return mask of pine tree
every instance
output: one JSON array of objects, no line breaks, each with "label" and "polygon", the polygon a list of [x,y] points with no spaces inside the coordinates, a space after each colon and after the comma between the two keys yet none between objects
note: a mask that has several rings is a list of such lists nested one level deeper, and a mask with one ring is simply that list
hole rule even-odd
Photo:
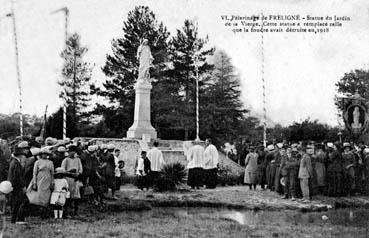
[{"label": "pine tree", "polygon": [[98,105],[95,112],[103,115],[106,126],[113,131],[117,132],[117,136],[124,136],[126,130],[133,124],[134,106],[134,84],[137,80],[139,63],[136,57],[137,50],[143,39],[148,39],[150,48],[154,59],[153,66],[150,70],[150,75],[154,84],[161,79],[166,67],[167,47],[167,41],[169,34],[164,26],[162,22],[158,22],[154,13],[147,6],[139,6],[128,13],[127,20],[123,22],[123,37],[112,40],[112,54],[107,55],[105,66],[101,69],[108,78],[101,88],[93,87],[93,92],[109,100],[109,106],[102,105]]},{"label": "pine tree", "polygon": [[175,107],[171,109],[172,126],[181,128],[185,131],[184,138],[186,141],[191,136],[188,134],[192,132],[191,137],[194,137],[194,132],[196,128],[196,86],[195,63],[194,61],[196,53],[198,68],[199,86],[200,90],[206,77],[201,77],[212,70],[213,66],[207,62],[207,57],[212,56],[214,48],[204,49],[208,41],[208,37],[203,38],[199,38],[198,32],[198,28],[195,22],[189,20],[185,20],[184,25],[181,30],[177,30],[177,34],[170,40],[170,60],[172,64],[172,68],[167,72],[170,79],[174,81],[176,87],[171,89],[176,93],[177,98]]},{"label": "pine tree", "polygon": [[58,82],[63,89],[60,95],[60,97],[66,100],[67,106],[67,135],[71,137],[78,135],[78,124],[84,119],[87,112],[85,108],[89,106],[90,96],[90,82],[92,70],[92,65],[83,59],[88,50],[87,47],[81,46],[79,34],[75,33],[69,37],[66,43],[66,49],[62,51],[61,56],[63,59],[64,63],[62,71],[63,80]]},{"label": "pine tree", "polygon": [[204,93],[201,104],[202,106],[201,127],[206,136],[213,138],[214,141],[220,140],[227,141],[232,141],[237,137],[242,121],[245,119],[244,116],[247,111],[243,108],[243,104],[241,100],[240,81],[239,75],[237,74],[229,56],[223,51],[219,50],[215,52],[214,63],[214,69],[209,77]]}]

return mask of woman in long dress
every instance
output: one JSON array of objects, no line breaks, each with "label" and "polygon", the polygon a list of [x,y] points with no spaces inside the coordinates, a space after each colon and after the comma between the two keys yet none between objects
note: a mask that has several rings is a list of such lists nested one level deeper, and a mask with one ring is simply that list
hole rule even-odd
[{"label": "woman in long dress", "polygon": [[54,180],[54,167],[52,162],[48,159],[51,154],[46,147],[40,151],[40,159],[35,162],[33,170],[33,177],[28,187],[26,194],[29,200],[30,204],[38,205],[44,207],[45,207],[49,204],[51,193],[51,189],[53,188]]},{"label": "woman in long dress", "polygon": [[253,147],[250,147],[250,153],[246,156],[245,163],[246,167],[245,170],[244,183],[249,185],[251,191],[253,185],[254,189],[256,189],[256,186],[258,182],[257,180],[258,176],[257,175],[258,169],[258,165],[257,163],[258,159],[258,155]]},{"label": "woman in long dress", "polygon": [[69,187],[71,204],[73,206],[74,210],[74,215],[77,215],[78,210],[79,200],[81,197],[80,192],[80,188],[82,184],[83,183],[79,180],[79,176],[83,173],[82,165],[81,161],[76,152],[77,148],[75,145],[71,145],[68,149],[68,153],[69,153],[68,157],[63,160],[61,168],[62,167],[70,176],[71,177],[66,177]]}]

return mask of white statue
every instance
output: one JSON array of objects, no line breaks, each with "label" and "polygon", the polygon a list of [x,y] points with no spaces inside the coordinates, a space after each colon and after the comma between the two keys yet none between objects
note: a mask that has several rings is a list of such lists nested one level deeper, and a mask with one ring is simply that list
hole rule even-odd
[{"label": "white statue", "polygon": [[149,70],[151,66],[152,68],[152,63],[153,59],[150,48],[148,45],[148,40],[146,39],[144,39],[137,51],[137,58],[139,61],[139,68],[138,81],[142,82],[146,82],[150,83],[150,77]]},{"label": "white statue", "polygon": [[353,122],[351,126],[353,127],[351,128],[361,128],[362,125],[361,124],[359,121],[360,115],[359,107],[356,106],[353,112]]}]

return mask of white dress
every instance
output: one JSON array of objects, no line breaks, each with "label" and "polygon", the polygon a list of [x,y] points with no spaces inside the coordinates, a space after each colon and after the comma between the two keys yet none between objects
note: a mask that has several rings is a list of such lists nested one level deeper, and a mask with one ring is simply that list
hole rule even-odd
[{"label": "white dress", "polygon": [[68,189],[69,187],[68,182],[66,179],[62,178],[58,179],[55,179],[54,182],[54,190],[51,195],[50,204],[64,206],[67,196]]}]

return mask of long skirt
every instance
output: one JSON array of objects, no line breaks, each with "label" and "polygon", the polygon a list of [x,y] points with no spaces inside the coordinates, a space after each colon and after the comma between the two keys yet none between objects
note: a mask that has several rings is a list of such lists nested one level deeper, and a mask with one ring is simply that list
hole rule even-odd
[{"label": "long skirt", "polygon": [[216,168],[212,169],[204,169],[204,184],[205,184],[207,188],[211,188],[212,189],[216,187],[217,183],[217,173],[218,169]]},{"label": "long skirt", "polygon": [[31,204],[37,205],[45,207],[49,205],[51,193],[50,185],[51,187],[51,175],[49,171],[47,170],[40,170],[37,175],[37,190],[33,190],[32,184],[34,183],[33,179],[30,183],[27,189],[27,190],[26,194]]},{"label": "long skirt", "polygon": [[204,173],[203,168],[190,168],[188,174],[188,179],[187,184],[192,187],[199,187],[203,186],[203,181]]},{"label": "long skirt", "polygon": [[79,188],[78,183],[76,179],[74,178],[66,177],[67,182],[68,182],[70,194],[70,198],[73,199],[80,199],[81,197],[80,190],[80,186]]}]

